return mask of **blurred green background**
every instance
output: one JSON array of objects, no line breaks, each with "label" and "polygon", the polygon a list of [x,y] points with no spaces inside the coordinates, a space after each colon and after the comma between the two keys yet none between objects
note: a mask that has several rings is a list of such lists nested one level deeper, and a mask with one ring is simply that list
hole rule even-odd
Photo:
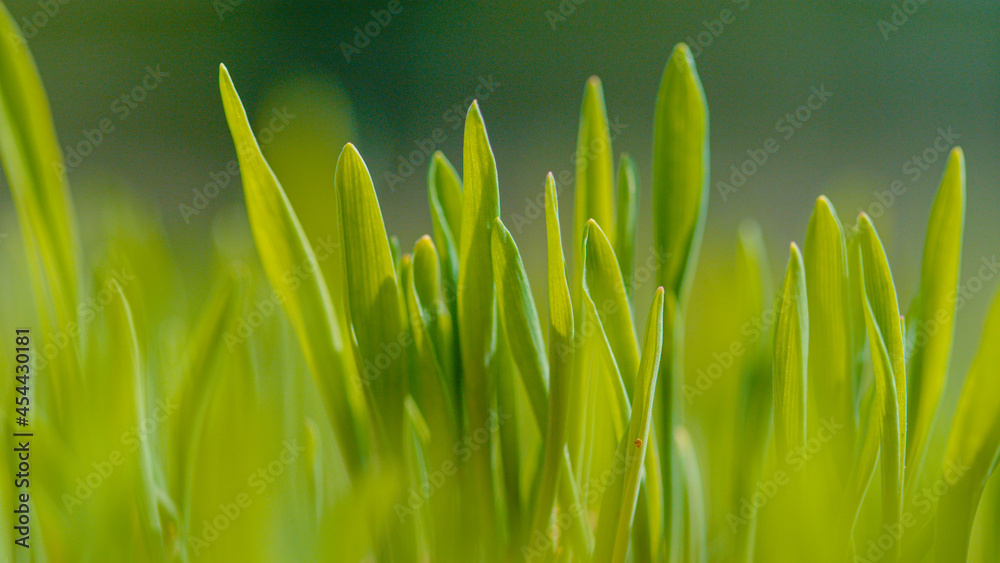
[{"label": "blurred green background", "polygon": [[[246,222],[237,178],[193,214],[183,212],[209,181],[223,177],[235,154],[219,98],[218,65],[225,62],[258,130],[275,129],[264,149],[282,182],[303,185],[299,202],[321,202],[343,143],[352,139],[369,164],[389,231],[398,234],[405,249],[431,227],[426,205],[426,159],[411,172],[400,162],[418,150],[443,150],[461,171],[461,127],[467,101],[479,96],[500,173],[502,214],[520,247],[540,299],[544,293],[544,223],[531,221],[518,228],[517,213],[528,217],[548,171],[573,175],[580,101],[585,80],[595,74],[603,80],[615,152],[630,151],[640,169],[638,268],[650,254],[649,155],[656,88],[672,45],[683,40],[691,45],[709,104],[711,120],[712,182],[704,248],[691,304],[689,377],[734,337],[712,329],[726,311],[737,225],[745,217],[760,221],[776,276],[784,265],[789,241],[802,242],[815,197],[827,194],[848,226],[861,209],[869,211],[883,236],[904,311],[916,289],[930,203],[943,171],[944,155],[933,148],[940,129],[955,134],[967,157],[968,207],[962,278],[969,281],[1000,249],[1000,5],[992,1],[839,2],[818,6],[803,2],[613,2],[593,0],[461,4],[413,1],[356,3],[238,0],[85,2],[78,0],[6,1],[24,31],[48,91],[61,145],[67,154],[89,137],[94,149],[68,172],[78,207],[109,189],[123,190],[154,209],[170,235],[175,260],[188,272],[200,272],[211,247],[213,223],[230,216]],[[997,280],[991,273],[960,311],[950,387],[956,389],[968,366]],[[771,137],[779,148],[736,191],[722,195],[720,185]],[[787,117],[808,100],[814,88],[832,93],[798,128],[787,129]],[[16,231],[7,188],[0,190],[0,234]],[[564,228],[570,228],[571,185],[561,192]],[[323,221],[324,206],[318,203],[303,211],[303,221]],[[636,310],[644,311],[655,288],[638,287]],[[693,418],[711,411],[711,393],[692,409]],[[937,159],[922,170],[906,162],[926,157]],[[894,179],[903,182],[903,193],[885,195]],[[112,125],[93,143],[103,119]],[[153,81],[149,68],[166,73]],[[326,144],[296,142],[320,137]]]}]

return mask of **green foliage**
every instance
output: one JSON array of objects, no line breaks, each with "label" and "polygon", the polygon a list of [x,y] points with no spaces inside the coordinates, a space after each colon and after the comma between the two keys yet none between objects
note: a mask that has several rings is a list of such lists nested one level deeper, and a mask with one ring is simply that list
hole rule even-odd
[{"label": "green foliage", "polygon": [[[817,199],[801,250],[793,243],[776,300],[761,229],[744,222],[724,280],[706,279],[698,301],[690,300],[708,201],[708,108],[690,50],[679,44],[667,60],[656,98],[651,169],[652,249],[636,243],[643,189],[636,161],[623,153],[615,175],[604,93],[597,77],[586,81],[579,123],[571,248],[564,248],[554,176],[544,179],[546,270],[534,273],[519,251],[542,241],[516,240],[501,219],[498,169],[478,102],[467,110],[461,175],[440,151],[429,162],[427,185],[432,232],[411,248],[386,232],[382,206],[364,159],[350,142],[313,177],[294,149],[274,149],[275,170],[262,152],[228,71],[220,66],[220,92],[241,169],[248,233],[219,213],[204,285],[179,277],[158,224],[133,201],[110,201],[96,216],[96,242],[81,246],[49,109],[36,68],[8,12],[0,15],[0,160],[11,188],[28,275],[2,281],[35,303],[15,311],[39,344],[46,335],[66,335],[33,376],[40,386],[35,426],[40,442],[32,487],[34,546],[30,556],[4,546],[2,560],[165,561],[560,561],[857,560],[878,547],[886,561],[997,560],[991,543],[974,541],[997,528],[994,472],[1000,455],[1000,298],[995,299],[951,421],[944,415],[955,327],[966,201],[963,153],[952,151],[930,214],[917,295],[904,320],[883,242],[868,215],[845,228],[828,198]],[[312,155],[330,139],[316,131],[299,136]],[[9,507],[17,491],[7,479],[0,486],[0,500]],[[91,292],[103,297],[100,311],[78,308]],[[5,416],[3,446],[12,449],[12,426]],[[3,346],[0,367],[14,372],[8,347]],[[6,509],[0,519],[10,536],[14,520]],[[651,303],[642,325],[635,305]],[[715,362],[704,370],[693,364],[706,356]],[[934,502],[920,500],[930,482]]]}]

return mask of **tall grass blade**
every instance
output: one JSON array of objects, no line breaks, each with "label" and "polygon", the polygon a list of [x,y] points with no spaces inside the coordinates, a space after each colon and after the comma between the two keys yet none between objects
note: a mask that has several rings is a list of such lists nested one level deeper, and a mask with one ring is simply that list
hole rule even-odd
[{"label": "tall grass blade", "polygon": [[783,459],[796,448],[804,448],[806,443],[807,370],[809,347],[809,315],[805,274],[802,256],[796,244],[792,243],[790,247],[790,255],[780,296],[775,332],[773,377],[774,395],[774,428],[777,458]]},{"label": "tall grass blade", "polygon": [[359,472],[364,462],[361,415],[350,400],[347,385],[348,375],[354,373],[343,363],[341,351],[342,342],[329,293],[320,275],[317,260],[297,220],[287,197],[263,156],[247,120],[245,111],[225,66],[220,64],[220,89],[228,123],[233,136],[242,175],[245,200],[256,247],[265,271],[296,332],[308,365],[322,396],[346,463],[353,475]]},{"label": "tall grass blade", "polygon": [[615,227],[616,233],[614,238],[616,243],[615,252],[618,258],[619,267],[624,278],[626,290],[630,303],[633,295],[633,282],[632,278],[634,265],[636,237],[637,197],[638,173],[634,159],[627,153],[622,153],[620,158],[617,179],[617,199]]}]

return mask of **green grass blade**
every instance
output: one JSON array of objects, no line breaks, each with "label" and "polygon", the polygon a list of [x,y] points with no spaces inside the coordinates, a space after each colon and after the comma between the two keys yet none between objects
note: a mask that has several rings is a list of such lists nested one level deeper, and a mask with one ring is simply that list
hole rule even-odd
[{"label": "green grass blade", "polygon": [[[884,280],[887,269],[869,267],[869,262],[878,258],[865,252],[870,249],[871,240],[864,240],[872,234],[869,226],[862,226],[860,269],[858,273],[858,282],[864,290],[862,301],[876,386],[875,399],[881,414],[879,421],[881,441],[882,493],[882,523],[888,527],[901,523],[903,504],[903,459],[904,429],[900,426],[906,421],[899,403],[896,386],[897,378],[893,369],[893,362],[884,334],[878,323],[875,303],[886,309],[886,293],[874,293],[871,289],[880,287],[880,283],[870,283],[870,276],[882,275]],[[900,548],[898,544],[893,549],[897,554]]]},{"label": "green grass blade", "polygon": [[[906,376],[901,322],[896,292],[888,262],[882,243],[868,216],[862,212],[859,217],[859,245],[861,253],[860,263],[863,275],[865,296],[871,308],[879,333],[883,340],[887,351],[893,376],[897,401],[901,444],[906,444]],[[883,463],[886,457],[883,451]]]},{"label": "green grass blade", "polygon": [[649,432],[663,340],[664,289],[658,288],[647,319],[646,332],[643,342],[643,352],[637,376],[637,384],[632,399],[633,408],[630,419],[628,431],[619,444],[615,460],[624,466],[624,473],[611,484],[602,501],[596,538],[595,561],[624,561],[629,547],[632,524],[639,492],[641,472],[649,437]]},{"label": "green grass blade", "polygon": [[462,184],[457,172],[443,153],[437,150],[434,155],[428,170],[428,193],[434,236],[437,246],[440,250],[446,290],[454,292],[458,277],[458,249],[461,236],[462,202]]},{"label": "green grass blade", "polygon": [[526,273],[516,244],[501,220],[496,218],[492,230],[492,244],[493,274],[496,286],[498,310],[511,352],[536,415],[544,413],[544,417],[537,420],[538,425],[543,429],[548,427],[548,394],[549,366],[545,356],[545,347],[537,312]]},{"label": "green grass blade", "polygon": [[402,451],[403,439],[404,399],[407,393],[409,344],[404,323],[404,311],[394,263],[375,190],[366,165],[354,146],[348,143],[342,151],[337,165],[336,190],[339,195],[342,217],[347,295],[357,349],[358,367],[379,434],[387,459]]},{"label": "green grass blade", "polygon": [[[492,360],[494,336],[494,289],[490,230],[499,214],[499,196],[496,166],[478,104],[474,101],[467,114],[463,152],[462,232],[460,242],[458,291],[458,313],[463,381],[464,428],[473,429],[488,427],[488,419],[495,389],[487,373]],[[495,502],[491,478],[491,446],[485,445],[473,454],[467,469],[471,479],[471,492],[477,500],[473,509],[480,517],[472,522],[485,539],[495,534]],[[492,551],[488,539],[484,549]]]},{"label": "green grass blade", "polygon": [[638,176],[637,168],[634,160],[628,153],[622,153],[619,163],[617,182],[617,192],[615,250],[618,259],[619,267],[625,280],[625,286],[630,302],[633,295],[633,274],[636,238],[637,196]]},{"label": "green grass blade", "polygon": [[671,293],[676,308],[666,307],[670,316],[664,319],[664,329],[667,340],[661,364],[662,417],[658,437],[660,449],[665,518],[664,543],[675,555],[679,552],[682,519],[681,477],[672,441],[674,425],[683,424],[683,319],[701,240],[708,200],[709,162],[709,121],[707,104],[690,49],[682,43],[675,47],[664,69],[657,96],[654,120],[652,156],[652,209],[654,220],[654,246],[659,260],[658,283]]},{"label": "green grass blade", "polygon": [[912,431],[907,436],[907,476],[913,483],[920,472],[932,427],[946,382],[955,325],[956,301],[953,297],[958,288],[965,213],[965,171],[964,156],[961,148],[955,148],[951,152],[937,195],[932,206],[924,248],[917,312],[912,319],[916,324],[907,372],[907,422]]},{"label": "green grass blade", "polygon": [[[42,334],[49,337],[57,331],[63,336],[78,329],[78,264],[79,245],[73,206],[47,96],[36,66],[18,26],[4,4],[0,3],[0,138],[0,160],[10,189],[20,225]],[[83,394],[83,380],[77,356],[77,343],[72,342],[67,346],[60,346],[43,373],[51,387],[52,412],[56,427],[61,432],[75,432],[68,422],[80,407],[74,400]]]},{"label": "green grass blade", "polygon": [[807,386],[806,371],[808,363],[809,341],[809,315],[805,274],[802,256],[796,244],[791,243],[790,255],[781,292],[775,332],[773,376],[774,396],[774,431],[778,459],[783,459],[797,447],[804,447],[806,442],[806,408]]},{"label": "green grass blade", "polygon": [[844,425],[847,431],[835,437],[839,470],[849,470],[853,456],[853,441],[851,437],[854,418],[853,344],[845,237],[841,223],[831,203],[823,196],[818,199],[810,220],[804,245],[804,257],[809,317],[817,321],[810,325],[808,368],[808,382],[809,394],[817,408],[814,420],[829,419]]},{"label": "green grass blade", "polygon": [[[614,175],[613,156],[604,96],[601,81],[596,77],[591,77],[586,83],[581,110],[577,143],[574,205],[575,209],[574,240],[574,267],[576,271],[573,290],[578,312],[582,287],[582,269],[577,265],[582,264],[582,243],[586,221],[593,219],[614,235]],[[576,320],[582,322],[582,316]]]},{"label": "green grass blade", "polygon": [[243,106],[224,65],[220,65],[220,87],[224,108],[239,160],[247,209],[257,250],[266,273],[295,330],[310,370],[322,395],[346,463],[353,474],[361,470],[364,457],[356,408],[350,401],[347,386],[348,368],[341,359],[341,340],[330,296],[321,276],[316,258],[277,179],[265,161],[248,122]]},{"label": "green grass blade", "polygon": [[964,382],[947,443],[943,471],[950,488],[941,498],[938,510],[935,538],[935,549],[938,560],[966,560],[973,523],[987,482],[996,466],[1000,453],[1000,351],[1000,295],[994,299],[984,326],[979,348]]},{"label": "green grass blade", "polygon": [[639,364],[639,353],[631,311],[625,286],[618,264],[617,258],[609,240],[597,223],[591,220],[586,225],[584,240],[585,255],[583,264],[585,291],[594,302],[598,317],[607,337],[623,380],[626,391],[630,396],[634,391],[635,379]]},{"label": "green grass blade", "polygon": [[682,296],[682,287],[696,258],[708,200],[709,152],[708,138],[709,128],[707,104],[690,49],[682,43],[675,47],[663,73],[656,104],[652,161],[653,165],[652,186],[655,241],[666,260],[661,269],[659,282],[676,296]]}]

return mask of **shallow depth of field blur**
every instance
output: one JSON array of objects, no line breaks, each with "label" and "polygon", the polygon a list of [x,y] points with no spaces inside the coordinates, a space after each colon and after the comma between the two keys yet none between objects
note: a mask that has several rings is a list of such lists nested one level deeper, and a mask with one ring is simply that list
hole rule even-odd
[{"label": "shallow depth of field blur", "polygon": [[[885,247],[904,312],[917,288],[928,213],[951,146],[961,144],[967,163],[967,209],[961,278],[967,299],[957,314],[954,354],[939,422],[950,418],[1000,277],[981,267],[1000,256],[1000,6],[996,2],[929,0],[899,19],[890,1],[807,8],[807,3],[721,2],[621,3],[596,0],[459,6],[403,0],[389,23],[370,26],[387,2],[351,3],[206,0],[179,3],[128,1],[100,5],[70,0],[49,17],[36,1],[8,0],[5,4],[22,27],[46,88],[64,157],[92,147],[66,163],[85,254],[93,271],[131,270],[150,295],[183,287],[174,303],[149,302],[133,312],[151,340],[142,343],[153,364],[168,366],[179,351],[156,346],[155,335],[188,333],[207,299],[222,255],[256,284],[240,304],[248,315],[268,291],[251,237],[231,137],[219,96],[218,64],[228,66],[267,160],[282,183],[300,187],[289,195],[302,223],[322,233],[326,198],[344,142],[354,142],[371,171],[387,229],[407,249],[431,228],[426,189],[428,154],[441,149],[461,171],[462,131],[468,104],[478,98],[496,159],[503,219],[519,247],[538,303],[546,302],[546,247],[541,192],[546,171],[570,179],[561,195],[563,241],[571,240],[572,178],[583,87],[592,74],[602,79],[615,156],[628,150],[640,169],[637,268],[651,255],[650,152],[655,95],[672,46],[684,40],[692,47],[711,116],[711,172],[707,222],[689,307],[685,357],[687,385],[686,420],[705,475],[709,554],[731,538],[731,529],[711,487],[713,469],[732,462],[712,448],[734,425],[725,411],[731,362],[725,352],[749,333],[731,314],[739,294],[732,289],[737,227],[747,217],[760,224],[777,290],[791,240],[802,244],[816,197],[829,196],[846,227],[863,210],[871,216]],[[295,409],[316,421],[316,438],[333,459],[336,446],[291,328],[279,310],[264,328],[249,335],[274,344],[273,354],[248,357],[262,373],[292,365],[299,375],[266,382],[272,410]],[[234,536],[219,543],[236,554],[250,537],[278,553],[306,543],[311,515],[292,512],[310,492],[277,478],[253,498],[265,507]],[[33,324],[31,287],[10,192],[0,174],[0,329]],[[271,411],[271,418],[223,421],[207,439],[251,471],[280,455],[289,437],[303,435],[299,424]],[[248,482],[246,473],[228,479],[221,466],[195,486],[236,492]],[[637,281],[635,318],[643,324],[656,284]],[[343,487],[337,471],[329,471],[323,490],[334,498]],[[985,501],[1000,506],[995,475]],[[812,109],[800,110],[816,91],[828,92]],[[114,342],[89,342],[91,346],[115,353]],[[255,448],[268,451],[249,461],[239,456]],[[136,264],[127,259],[148,252],[156,257]],[[82,284],[98,293],[104,278]],[[59,460],[39,458],[35,464],[56,466]],[[752,159],[770,146],[763,164]],[[707,373],[723,374],[705,384]]]}]

